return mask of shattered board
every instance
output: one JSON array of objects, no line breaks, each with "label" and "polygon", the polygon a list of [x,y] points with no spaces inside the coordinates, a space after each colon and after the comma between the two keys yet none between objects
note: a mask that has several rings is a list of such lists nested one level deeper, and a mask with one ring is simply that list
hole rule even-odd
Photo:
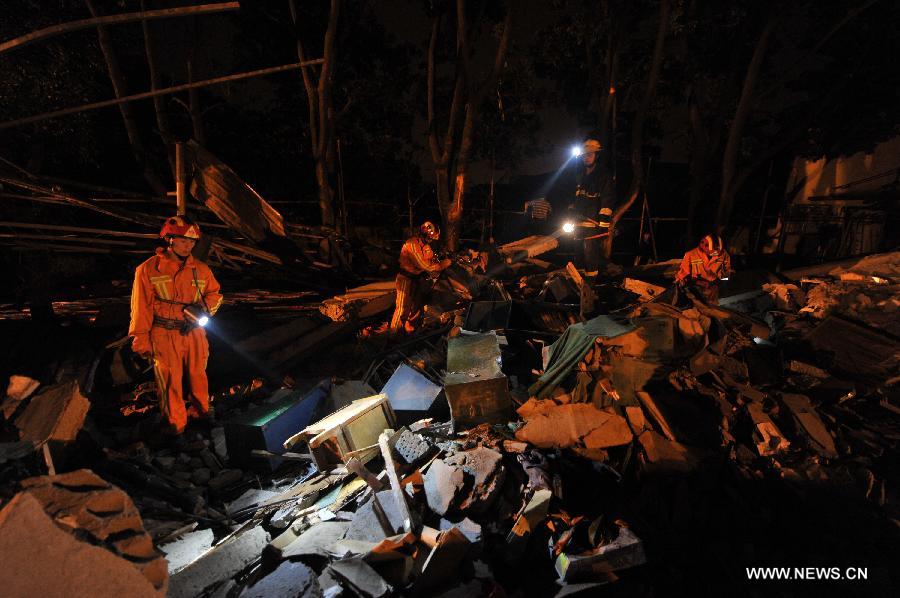
[{"label": "shattered board", "polygon": [[441,387],[430,380],[418,371],[405,364],[400,364],[383,388],[381,392],[387,395],[392,407],[396,411],[428,411],[437,396],[441,391]]}]

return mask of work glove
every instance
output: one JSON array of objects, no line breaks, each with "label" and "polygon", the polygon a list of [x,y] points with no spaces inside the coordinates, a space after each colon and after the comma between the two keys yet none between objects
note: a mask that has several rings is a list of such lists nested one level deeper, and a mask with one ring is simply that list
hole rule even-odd
[{"label": "work glove", "polygon": [[150,360],[152,354],[152,347],[151,349],[149,334],[140,334],[134,336],[132,343],[132,352],[144,359]]}]

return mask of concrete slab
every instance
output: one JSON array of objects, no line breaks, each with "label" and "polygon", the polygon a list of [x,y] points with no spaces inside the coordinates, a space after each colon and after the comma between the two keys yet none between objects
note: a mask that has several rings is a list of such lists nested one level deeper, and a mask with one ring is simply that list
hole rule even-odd
[{"label": "concrete slab", "polygon": [[169,598],[192,598],[200,594],[213,585],[231,577],[259,557],[270,538],[261,525],[243,531],[240,535],[227,539],[201,558],[171,577],[168,594]]},{"label": "concrete slab", "polygon": [[15,496],[0,512],[0,552],[3,556],[3,565],[0,569],[0,585],[5,596],[71,596],[76,588],[80,595],[102,598],[115,598],[126,596],[138,598],[163,596],[135,566],[105,549],[78,540],[58,527],[45,512],[36,498],[24,492]]},{"label": "concrete slab", "polygon": [[238,595],[242,598],[319,598],[321,594],[321,589],[315,572],[307,566],[298,562],[284,561],[275,570],[246,588]]}]

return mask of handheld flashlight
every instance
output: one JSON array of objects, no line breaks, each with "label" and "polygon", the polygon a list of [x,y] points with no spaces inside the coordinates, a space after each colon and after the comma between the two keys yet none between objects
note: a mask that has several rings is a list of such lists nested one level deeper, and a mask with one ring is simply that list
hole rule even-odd
[{"label": "handheld flashlight", "polygon": [[562,227],[563,232],[569,234],[574,232],[575,228],[575,224],[572,222],[565,222]]},{"label": "handheld flashlight", "polygon": [[572,157],[577,157],[581,156],[582,152],[582,148],[580,145],[576,145],[571,147],[571,153]]},{"label": "handheld flashlight", "polygon": [[188,305],[183,310],[184,317],[189,323],[201,327],[205,327],[209,321],[209,317],[202,308],[196,305]]}]

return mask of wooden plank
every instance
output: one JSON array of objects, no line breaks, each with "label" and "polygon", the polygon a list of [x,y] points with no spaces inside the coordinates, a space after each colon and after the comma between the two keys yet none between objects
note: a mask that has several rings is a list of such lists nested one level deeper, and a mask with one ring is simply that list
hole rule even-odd
[{"label": "wooden plank", "polygon": [[356,317],[361,319],[373,316],[386,311],[394,306],[395,296],[395,284],[392,280],[372,283],[351,289],[345,293],[323,301],[318,310],[333,321],[343,321]]},{"label": "wooden plank", "polygon": [[239,2],[229,2],[143,11],[89,18],[53,25],[14,38],[0,44],[0,53],[21,48],[38,41],[62,34],[87,28],[141,21],[178,17],[193,16],[205,14],[238,10],[240,6]]},{"label": "wooden plank", "polygon": [[129,102],[171,94],[182,91],[215,85],[223,83],[299,69],[307,66],[323,63],[322,58],[303,62],[262,69],[195,82],[122,97],[53,111],[33,116],[0,123],[0,130],[46,120],[54,118],[101,108],[110,107]]}]

